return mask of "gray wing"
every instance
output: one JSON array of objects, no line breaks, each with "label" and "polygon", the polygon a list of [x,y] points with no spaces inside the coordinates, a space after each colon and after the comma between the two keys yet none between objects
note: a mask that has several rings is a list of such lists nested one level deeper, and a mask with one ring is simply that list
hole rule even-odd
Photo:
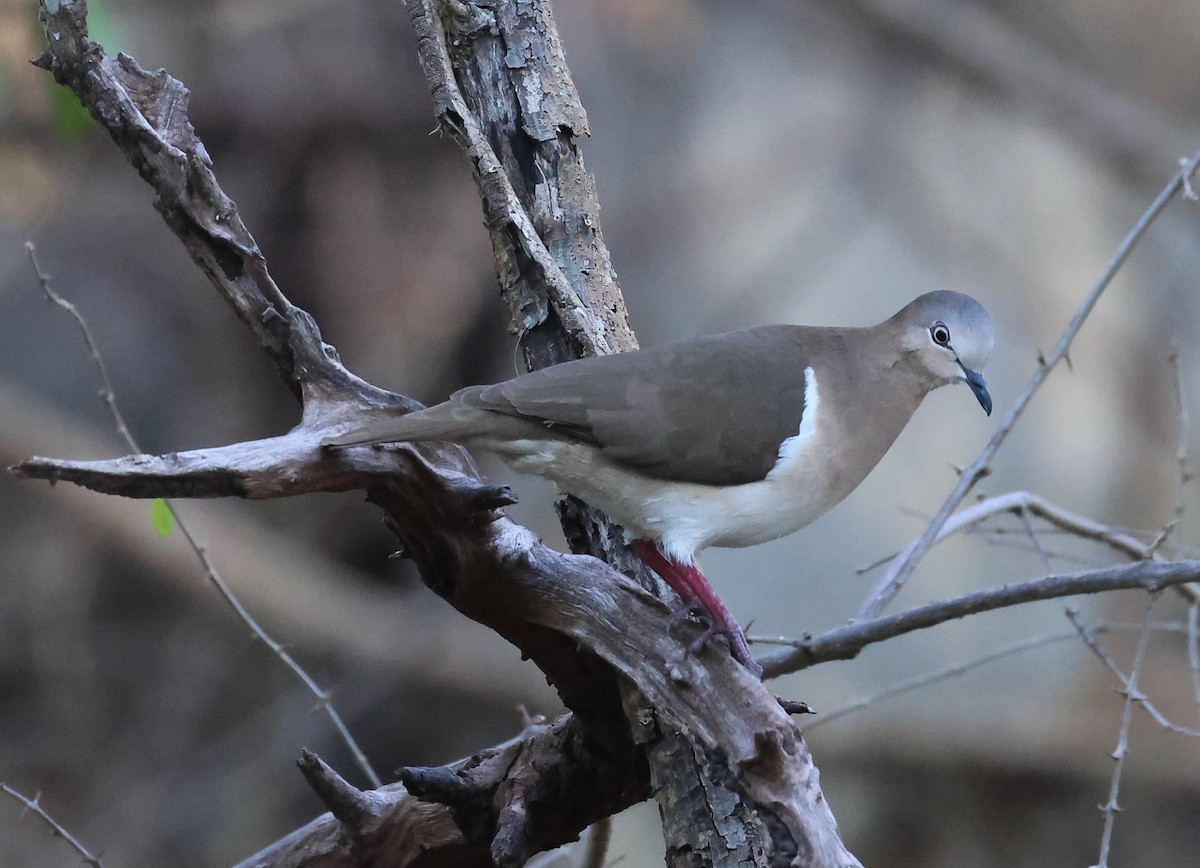
[{"label": "gray wing", "polygon": [[804,362],[795,343],[797,327],[769,326],[639,351],[567,362],[491,386],[476,386],[456,393],[451,402],[537,421],[558,432],[599,446],[609,458],[659,479],[727,486],[761,480],[776,463],[781,442],[797,434],[804,407]]}]

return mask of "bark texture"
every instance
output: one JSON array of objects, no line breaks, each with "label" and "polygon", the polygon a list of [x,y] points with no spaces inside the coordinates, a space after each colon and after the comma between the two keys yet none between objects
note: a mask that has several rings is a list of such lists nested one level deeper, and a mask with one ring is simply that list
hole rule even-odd
[{"label": "bark texture", "polygon": [[[345,369],[309,314],[291,304],[269,275],[264,257],[213,173],[210,159],[187,118],[188,89],[164,71],[147,72],[125,55],[112,59],[87,38],[85,2],[42,3],[41,17],[50,48],[37,62],[76,93],[155,192],[155,207],[271,358],[302,407],[301,424],[283,436],[194,452],[81,463],[35,458],[15,469],[19,475],[65,480],[123,496],[280,497],[315,491],[362,489],[381,509],[431,591],[513,643],[544,672],[572,713],[546,729],[482,752],[452,768],[403,770],[400,783],[372,792],[357,791],[312,755],[300,767],[330,812],[242,864],[264,866],[522,865],[532,854],[574,839],[587,825],[653,793],[660,801],[671,864],[857,865],[838,837],[805,742],[774,696],[717,647],[686,657],[686,636],[667,634],[667,608],[647,590],[657,584],[625,553],[619,530],[576,500],[563,502],[564,524],[574,547],[626,568],[636,582],[594,557],[555,553],[500,511],[512,495],[480,478],[467,452],[448,443],[324,453],[318,441],[351,418],[418,403],[364,382]],[[578,138],[588,126],[569,75],[548,5],[541,2],[412,0],[408,3],[440,123],[466,150],[479,185],[503,294],[530,367],[636,346],[601,235],[594,185],[581,160]]]}]

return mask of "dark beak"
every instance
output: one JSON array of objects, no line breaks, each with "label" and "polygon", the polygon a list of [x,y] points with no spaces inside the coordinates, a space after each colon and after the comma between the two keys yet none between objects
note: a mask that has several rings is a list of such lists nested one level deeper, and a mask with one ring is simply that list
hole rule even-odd
[{"label": "dark beak", "polygon": [[990,416],[993,405],[992,399],[988,391],[985,380],[981,374],[977,372],[966,368],[961,361],[957,361],[963,371],[967,383],[975,395],[987,415]]}]

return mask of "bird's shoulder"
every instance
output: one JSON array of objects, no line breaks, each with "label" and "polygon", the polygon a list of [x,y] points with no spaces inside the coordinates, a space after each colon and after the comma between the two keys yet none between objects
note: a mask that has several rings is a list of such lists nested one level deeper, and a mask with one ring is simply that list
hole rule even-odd
[{"label": "bird's shoulder", "polygon": [[781,443],[798,432],[804,409],[805,371],[838,340],[833,330],[773,324],[623,353],[568,362],[490,386],[464,390],[457,398],[471,406],[542,421],[547,427],[599,447],[608,458],[662,480],[718,485],[742,484],[763,479],[775,464]]}]

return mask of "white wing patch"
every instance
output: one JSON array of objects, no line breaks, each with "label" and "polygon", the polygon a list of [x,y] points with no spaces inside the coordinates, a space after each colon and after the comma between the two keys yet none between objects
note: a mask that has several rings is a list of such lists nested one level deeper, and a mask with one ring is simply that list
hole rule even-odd
[{"label": "white wing patch", "polygon": [[815,372],[811,366],[804,369],[805,382],[804,401],[802,416],[797,434],[783,441],[780,445],[778,459],[770,474],[783,471],[798,462],[809,446],[816,433],[819,399],[819,392]]},{"label": "white wing patch", "polygon": [[586,443],[525,441],[490,444],[486,447],[500,453],[514,468],[556,480],[560,487],[608,513],[637,537],[657,540],[664,554],[680,563],[692,563],[695,553],[711,545],[737,547],[761,543],[794,532],[819,516],[848,492],[836,491],[821,455],[830,431],[830,420],[819,421],[819,392],[815,371],[810,367],[805,369],[804,406],[797,433],[780,444],[777,460],[764,480],[730,487],[662,481],[646,477],[606,458],[597,448]]}]

